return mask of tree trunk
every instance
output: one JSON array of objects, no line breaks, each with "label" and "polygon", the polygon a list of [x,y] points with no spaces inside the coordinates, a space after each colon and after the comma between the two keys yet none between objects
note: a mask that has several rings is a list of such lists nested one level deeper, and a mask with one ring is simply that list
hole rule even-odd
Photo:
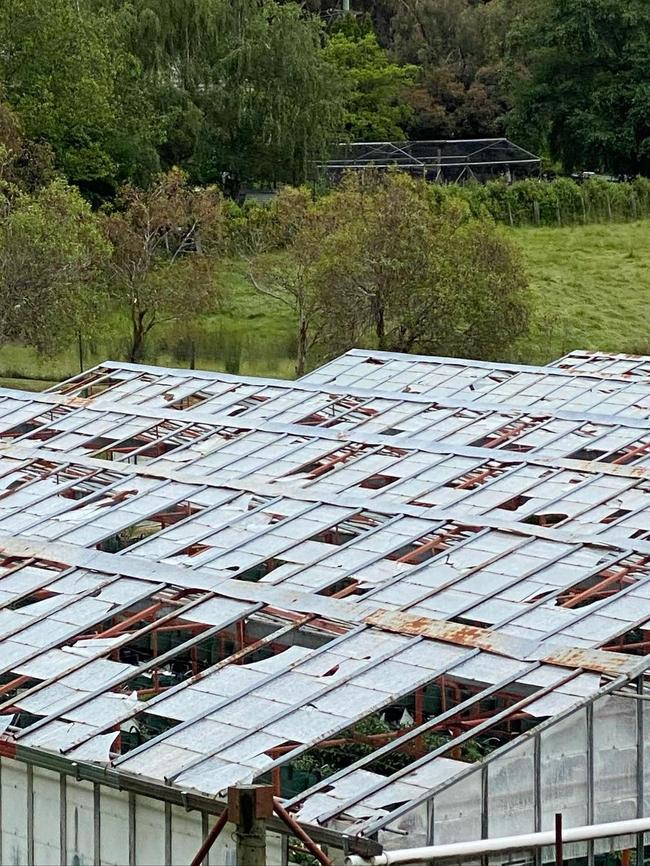
[{"label": "tree trunk", "polygon": [[144,346],[146,331],[144,324],[145,313],[140,311],[132,310],[132,338],[129,359],[130,363],[141,363],[144,355]]},{"label": "tree trunk", "polygon": [[375,325],[375,330],[377,341],[377,348],[383,351],[386,347],[385,318],[385,313],[384,306],[380,298],[373,298],[372,307],[373,317]]},{"label": "tree trunk", "polygon": [[296,379],[301,377],[305,374],[308,334],[308,322],[304,315],[300,315],[298,333],[298,339],[296,363],[295,367],[296,375]]}]

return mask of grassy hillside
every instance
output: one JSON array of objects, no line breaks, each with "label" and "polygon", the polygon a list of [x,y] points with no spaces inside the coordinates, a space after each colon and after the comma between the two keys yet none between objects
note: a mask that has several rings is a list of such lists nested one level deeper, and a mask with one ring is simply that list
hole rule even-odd
[{"label": "grassy hillside", "polygon": [[[530,335],[515,348],[514,359],[524,362],[544,363],[575,347],[634,352],[650,352],[650,220],[633,223],[597,225],[568,228],[531,228],[511,230],[525,254],[534,301],[534,313]],[[228,291],[229,302],[221,313],[205,318],[191,335],[196,347],[196,367],[244,374],[292,377],[293,329],[285,307],[267,298],[260,298],[250,286],[242,264],[234,261],[223,268],[219,277]],[[79,371],[78,347],[76,343],[53,359],[39,359],[32,350],[17,346],[0,348],[0,383],[37,389]],[[127,324],[118,312],[108,315],[104,331],[92,345],[84,345],[84,366],[89,366],[104,359],[125,357]],[[183,367],[189,366],[189,334],[174,327],[159,330],[151,342],[150,363]]]}]

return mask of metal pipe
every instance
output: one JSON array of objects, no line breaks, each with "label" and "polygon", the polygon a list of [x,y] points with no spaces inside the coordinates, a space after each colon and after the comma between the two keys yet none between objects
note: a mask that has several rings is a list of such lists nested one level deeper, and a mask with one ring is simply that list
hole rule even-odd
[{"label": "metal pipe", "polygon": [[[447,859],[459,859],[517,850],[534,849],[546,846],[554,846],[556,841],[556,830],[552,830],[515,836],[487,839],[443,845],[388,851],[368,858],[358,855],[349,855],[345,861],[346,866],[392,866],[392,864],[412,864]],[[640,833],[650,831],[650,816],[646,818],[562,829],[561,839],[564,844]]]},{"label": "metal pipe", "polygon": [[278,799],[274,797],[274,809],[279,818],[283,821],[293,834],[299,839],[311,855],[323,866],[333,866],[333,862],[310,837],[301,826],[293,817],[282,805]]}]

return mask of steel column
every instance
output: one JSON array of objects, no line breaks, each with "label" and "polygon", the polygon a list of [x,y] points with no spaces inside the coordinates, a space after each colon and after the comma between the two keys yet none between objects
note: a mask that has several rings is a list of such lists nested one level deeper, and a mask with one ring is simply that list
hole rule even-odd
[{"label": "steel column", "polygon": [[[641,819],[644,815],[645,807],[644,775],[645,771],[644,762],[644,729],[645,701],[639,699],[636,703],[637,712],[636,716],[637,728],[636,735],[637,757],[637,817]],[[644,832],[636,835],[636,866],[641,866],[644,862]],[[636,680],[637,691],[638,695],[643,695],[644,681],[642,674]]]}]

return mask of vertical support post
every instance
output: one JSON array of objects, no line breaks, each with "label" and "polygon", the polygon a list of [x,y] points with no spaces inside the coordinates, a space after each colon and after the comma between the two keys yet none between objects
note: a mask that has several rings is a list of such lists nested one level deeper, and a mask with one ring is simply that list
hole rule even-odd
[{"label": "vertical support post", "polygon": [[33,773],[33,765],[28,764],[26,770],[26,790],[27,800],[26,804],[27,816],[27,860],[29,864],[34,864],[34,796]]},{"label": "vertical support post", "polygon": [[172,866],[172,808],[170,803],[165,802],[164,809],[164,850],[165,866]]},{"label": "vertical support post", "polygon": [[555,813],[555,860],[556,866],[563,866],[563,852],[562,829],[562,813]]},{"label": "vertical support post", "polygon": [[253,785],[242,785],[228,789],[228,811],[229,819],[236,824],[236,858],[237,866],[266,866],[266,820],[273,815],[273,795],[271,786]]},{"label": "vertical support post", "polygon": [[101,866],[101,786],[96,782],[93,786],[93,815],[94,837],[94,866]]},{"label": "vertical support post", "polygon": [[489,819],[488,782],[488,764],[483,764],[481,771],[481,839],[487,839],[489,834]]},{"label": "vertical support post", "polygon": [[59,825],[60,845],[60,851],[61,863],[68,863],[67,852],[67,777],[62,773],[60,776],[59,795],[60,799]]},{"label": "vertical support post", "polygon": [[136,862],[136,795],[129,791],[128,798],[128,835],[129,857],[129,866],[135,866]]},{"label": "vertical support post", "polygon": [[348,13],[350,10],[350,4],[349,0],[342,0],[342,9],[343,13]]},{"label": "vertical support post", "polygon": [[[594,766],[594,703],[589,703],[586,708],[587,744],[587,824],[592,825],[595,821],[594,817],[595,813],[594,801],[595,797]],[[594,843],[592,839],[587,842],[587,860],[588,866],[594,866]]]},{"label": "vertical support post", "polygon": [[427,800],[427,845],[432,847],[435,843],[435,799],[432,797]]},{"label": "vertical support post", "polygon": [[[201,815],[202,837],[203,843],[204,845],[210,832],[208,813],[202,811]],[[208,866],[208,855],[207,853],[198,866]],[[227,811],[225,814],[227,815]]]},{"label": "vertical support post", "polygon": [[80,330],[78,333],[78,353],[79,361],[80,373],[83,373],[84,369],[83,341],[82,334]]},{"label": "vertical support post", "polygon": [[[533,742],[533,788],[534,832],[541,832],[542,822],[542,804],[541,781],[541,738],[538,732],[535,736]],[[536,848],[534,852],[534,858],[535,866],[541,866],[542,858],[540,848]]]},{"label": "vertical support post", "polygon": [[[644,778],[645,774],[644,759],[644,700],[640,699],[636,701],[637,707],[637,728],[636,735],[637,757],[637,784],[636,788],[637,798],[637,809],[636,813],[639,818],[644,817]],[[644,862],[644,833],[638,833],[636,837],[636,862],[637,866],[641,866]],[[637,678],[636,685],[638,694],[643,696],[644,686],[643,674]]]},{"label": "vertical support post", "polygon": [[[484,764],[481,770],[481,839],[487,839],[489,834],[489,814],[488,771],[488,765]],[[481,857],[482,866],[488,866],[489,858],[486,854]]]}]

